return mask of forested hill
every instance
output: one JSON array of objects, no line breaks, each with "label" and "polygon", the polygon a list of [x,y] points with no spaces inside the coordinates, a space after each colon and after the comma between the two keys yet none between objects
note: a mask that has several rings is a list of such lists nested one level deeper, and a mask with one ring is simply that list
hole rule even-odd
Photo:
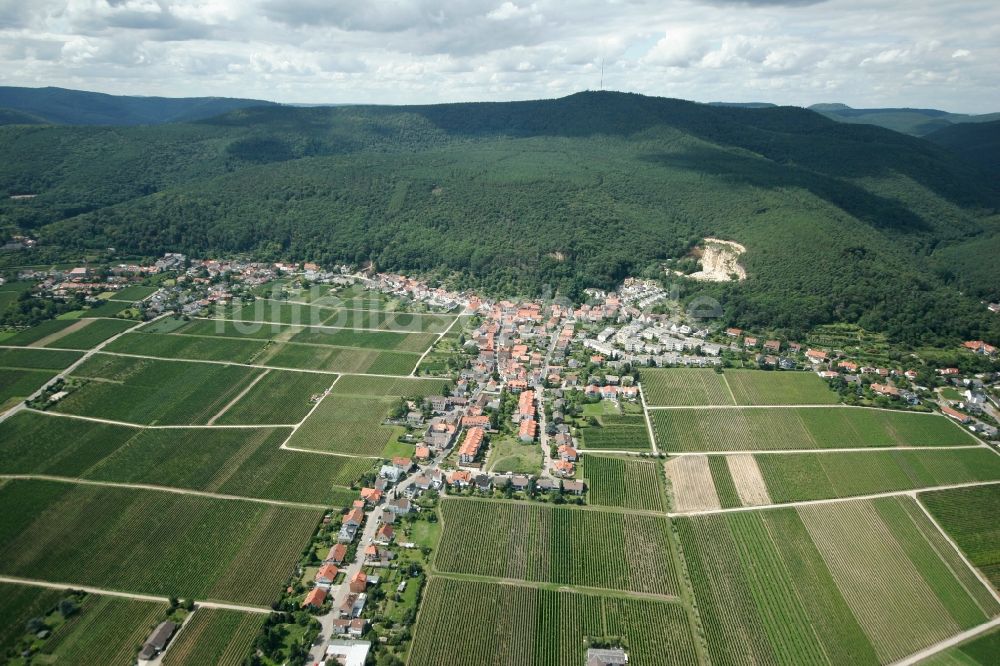
[{"label": "forested hill", "polygon": [[[728,238],[745,244],[748,281],[723,286],[688,285],[688,293],[705,292],[722,299],[731,322],[798,333],[822,322],[848,321],[916,343],[970,336],[997,339],[1000,326],[979,302],[958,292],[983,279],[954,258],[992,229],[1000,195],[994,178],[942,146],[872,126],[840,124],[805,109],[725,107],[611,92],[586,92],[555,100],[395,107],[245,108],[195,123],[126,128],[64,127],[0,127],[0,194],[37,194],[34,199],[3,200],[0,211],[6,230],[29,230],[50,247],[107,248],[150,254],[165,251],[253,253],[261,257],[360,262],[373,260],[380,269],[442,272],[496,293],[536,293],[548,284],[575,298],[588,286],[612,287],[626,275],[662,275],[662,262],[683,257],[704,236]],[[945,262],[936,252],[945,246],[951,253]],[[985,298],[1000,280],[977,292]]]},{"label": "forested hill", "polygon": [[[234,109],[274,104],[266,101],[228,98],[178,98],[121,96],[51,87],[33,88],[0,86],[0,109],[9,112],[19,112],[27,117],[50,124],[132,126],[198,120],[218,115]],[[0,124],[11,123],[0,112]]]}]

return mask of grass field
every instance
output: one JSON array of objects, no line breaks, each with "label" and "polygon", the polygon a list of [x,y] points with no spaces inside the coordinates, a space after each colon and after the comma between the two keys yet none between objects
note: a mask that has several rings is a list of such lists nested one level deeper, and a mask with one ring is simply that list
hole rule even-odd
[{"label": "grass field", "polygon": [[0,505],[5,508],[0,520],[0,569],[4,574],[138,592],[259,605],[267,605],[276,599],[302,548],[314,531],[323,512],[232,500],[218,500],[170,493],[47,482],[14,480],[0,486]]},{"label": "grass field", "polygon": [[290,431],[286,428],[268,429],[185,429],[151,430],[105,424],[22,412],[0,424],[0,473],[65,476],[113,482],[154,484],[256,498],[346,506],[357,496],[349,487],[373,466],[369,460],[336,456],[319,456],[278,449]]},{"label": "grass field", "polygon": [[422,666],[450,666],[454,664],[491,664],[495,666],[519,666],[526,663],[544,666],[577,666],[584,663],[588,642],[611,636],[627,641],[630,663],[654,666],[678,666],[698,663],[687,613],[682,604],[639,599],[616,598],[499,584],[432,577],[428,585],[417,626],[409,663]]},{"label": "grass field", "polygon": [[202,608],[196,611],[183,630],[171,644],[162,661],[163,666],[180,666],[194,664],[211,664],[215,666],[241,666],[253,650],[253,643],[265,620],[267,615],[220,609]]},{"label": "grass field", "polygon": [[590,504],[656,511],[667,512],[667,505],[662,462],[658,460],[645,460],[633,457],[622,457],[587,454],[583,456],[580,474],[589,484],[588,500]]},{"label": "grass field", "polygon": [[669,536],[670,524],[666,517],[545,506],[522,503],[447,499],[440,505],[444,529],[434,566],[441,571],[667,595],[679,594]]},{"label": "grass field", "polygon": [[652,446],[649,437],[648,428],[644,416],[640,414],[615,414],[599,416],[597,426],[588,425],[581,428],[582,448],[589,450],[607,450],[640,451],[651,450]]},{"label": "grass field", "polygon": [[523,443],[512,437],[495,437],[489,441],[490,450],[487,462],[487,470],[494,473],[501,474],[505,473],[537,475],[541,470],[543,462],[542,450],[536,443]]},{"label": "grass field", "polygon": [[288,447],[333,452],[351,455],[376,457],[381,456],[383,451],[397,436],[399,429],[393,426],[382,425],[397,399],[388,397],[365,397],[332,394],[325,397],[315,410],[296,431],[288,443]]},{"label": "grass field", "polygon": [[872,502],[863,501],[754,512],[709,515],[676,520],[713,664],[761,663],[826,663],[876,664],[898,659],[982,621],[999,610],[981,585],[969,593],[969,579],[953,573],[954,559],[939,553],[940,545],[929,541],[910,498],[889,498]]},{"label": "grass field", "polygon": [[245,394],[216,419],[215,423],[220,425],[233,424],[295,424],[304,419],[315,403],[310,399],[314,396],[321,395],[330,387],[335,378],[328,375],[277,370],[270,370]]},{"label": "grass field", "polygon": [[646,404],[652,406],[731,405],[735,404],[722,373],[706,369],[679,368],[677,369],[643,369],[641,373],[642,388],[644,392]]},{"label": "grass field", "polygon": [[72,372],[73,377],[88,380],[85,384],[57,403],[53,409],[58,412],[148,425],[157,424],[171,425],[204,424],[244,390],[262,370],[235,366],[146,359],[99,354],[91,357]]},{"label": "grass field", "polygon": [[666,451],[739,451],[911,446],[973,445],[977,441],[943,416],[860,408],[822,407],[744,409],[738,408],[654,410],[650,412],[659,448]]},{"label": "grass field", "polygon": [[996,590],[1000,590],[1000,519],[1000,484],[986,486],[926,492],[919,495],[919,499],[975,566],[980,569]]},{"label": "grass field", "polygon": [[759,454],[755,457],[771,498],[776,503],[853,496],[971,482],[1000,480],[1000,457],[984,448],[973,447],[966,449],[874,451],[850,452]]}]

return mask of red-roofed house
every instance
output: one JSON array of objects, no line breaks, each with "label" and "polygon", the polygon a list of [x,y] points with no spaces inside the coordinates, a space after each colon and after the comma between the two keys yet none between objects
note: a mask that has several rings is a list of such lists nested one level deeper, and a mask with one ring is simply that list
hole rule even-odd
[{"label": "red-roofed house", "polygon": [[359,593],[364,592],[367,586],[367,575],[362,571],[357,571],[351,578],[349,582],[349,588],[352,593]]},{"label": "red-roofed house", "polygon": [[809,360],[813,363],[819,363],[825,361],[827,357],[827,355],[825,351],[820,350],[808,349],[805,354]]},{"label": "red-roofed house", "polygon": [[326,599],[327,595],[327,589],[320,587],[316,587],[309,592],[301,604],[302,608],[321,608]]},{"label": "red-roofed house", "polygon": [[970,417],[948,406],[942,406],[941,410],[943,414],[963,424],[967,423],[971,421]]},{"label": "red-roofed house", "polygon": [[346,544],[335,544],[330,550],[325,561],[338,565],[342,563],[347,554],[348,549]]},{"label": "red-roofed house", "polygon": [[328,563],[321,565],[314,578],[316,584],[322,586],[329,586],[333,584],[338,574],[339,570],[335,565]]},{"label": "red-roofed house", "polygon": [[535,439],[537,431],[537,424],[534,420],[530,420],[521,421],[519,428],[519,439],[523,442],[527,443],[532,441]]},{"label": "red-roofed house", "polygon": [[394,534],[394,530],[392,526],[384,523],[378,530],[374,538],[374,542],[383,545],[388,545],[393,540]]}]

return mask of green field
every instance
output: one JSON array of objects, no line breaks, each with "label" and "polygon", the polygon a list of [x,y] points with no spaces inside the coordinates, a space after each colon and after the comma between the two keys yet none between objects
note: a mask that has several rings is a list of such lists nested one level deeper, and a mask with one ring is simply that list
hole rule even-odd
[{"label": "green field", "polygon": [[177,666],[197,664],[211,664],[215,666],[241,666],[253,650],[253,643],[267,616],[263,614],[246,613],[232,610],[199,608],[170,646],[162,660],[163,666]]},{"label": "green field", "polygon": [[756,454],[755,458],[772,500],[776,503],[855,496],[979,481],[1000,481],[1000,457],[985,448],[971,447],[966,449],[840,452]]},{"label": "green field", "polygon": [[587,453],[582,459],[579,475],[587,480],[589,487],[588,498],[589,504],[667,512],[666,493],[662,460],[645,460],[634,457],[623,457],[596,455]]},{"label": "green field", "polygon": [[948,649],[920,662],[920,666],[995,666],[997,657],[1000,652],[1000,628],[993,629],[979,636],[954,647]]},{"label": "green field", "polygon": [[344,376],[333,386],[331,393],[341,395],[368,396],[423,397],[433,395],[441,395],[443,387],[452,385],[450,380],[433,378],[387,377]]},{"label": "green field", "polygon": [[839,395],[830,389],[828,383],[812,372],[770,371],[727,369],[723,375],[731,390],[737,405],[788,405],[811,404],[837,404],[840,400]]},{"label": "green field", "polygon": [[976,440],[945,418],[937,415],[859,408],[825,407],[794,407],[790,408],[735,408],[650,410],[659,449],[667,451],[737,451],[914,446],[973,445]]},{"label": "green field", "polygon": [[493,437],[489,443],[489,456],[487,462],[487,470],[496,474],[509,473],[538,475],[543,463],[543,456],[540,447],[535,443],[524,443],[513,437]]},{"label": "green field", "polygon": [[944,490],[921,493],[919,499],[975,566],[980,569],[996,590],[1000,590],[1000,512],[1000,484],[986,486]]},{"label": "green field", "polygon": [[770,663],[876,664],[899,659],[948,636],[985,621],[1000,610],[983,585],[975,586],[968,576],[954,573],[955,559],[926,536],[932,528],[909,498],[889,498],[809,507],[701,516],[676,520],[713,664]]},{"label": "green field", "polygon": [[172,359],[219,361],[234,363],[255,363],[264,352],[268,342],[261,340],[247,340],[174,335],[152,332],[138,332],[124,335],[105,347],[104,351]]},{"label": "green field", "polygon": [[271,343],[255,362],[261,364],[277,367],[331,372],[406,375],[412,371],[420,357],[420,353],[321,345],[306,345],[286,343]]},{"label": "green field", "polygon": [[66,349],[73,349],[88,350],[103,342],[109,338],[122,332],[136,325],[134,321],[107,319],[82,319],[83,327],[68,333],[49,343],[45,346]]},{"label": "green field", "polygon": [[825,382],[812,372],[770,371],[727,369],[721,374],[712,369],[679,368],[675,369],[644,369],[641,374],[646,402],[648,406],[696,406],[701,405],[726,406],[836,404],[840,398]]},{"label": "green field", "polygon": [[54,319],[44,321],[35,326],[19,332],[3,341],[3,345],[14,346],[25,346],[33,344],[51,335],[58,333],[64,329],[76,323],[74,320],[63,320]]},{"label": "green field", "polygon": [[641,373],[642,388],[646,404],[652,406],[734,405],[734,400],[722,373],[707,369],[680,368],[676,369],[643,369]]},{"label": "green field", "polygon": [[220,425],[233,424],[296,424],[305,418],[315,403],[310,399],[314,396],[321,396],[330,386],[335,378],[325,374],[305,373],[277,370],[270,370],[245,394],[217,418],[215,423]]},{"label": "green field", "polygon": [[116,317],[125,311],[130,309],[131,303],[120,301],[113,301],[109,300],[94,305],[83,311],[81,316],[86,317]]},{"label": "green field", "polygon": [[0,487],[0,506],[5,507],[0,522],[0,571],[4,574],[129,591],[202,599],[214,599],[265,606],[276,599],[294,562],[315,529],[323,512],[236,500],[219,500],[171,493],[37,481],[14,480]]},{"label": "green field", "polygon": [[357,495],[349,486],[372,468],[372,462],[355,458],[313,455],[278,449],[290,431],[286,428],[236,429],[144,429],[56,417],[34,413],[21,413],[0,424],[0,474],[40,474],[125,483],[145,483],[264,499],[347,506]]},{"label": "green field", "polygon": [[527,663],[542,666],[578,666],[584,663],[587,646],[590,641],[613,636],[627,642],[630,663],[652,666],[678,666],[698,663],[687,611],[678,603],[593,595],[492,583],[458,580],[435,576],[430,579],[421,608],[409,663],[430,666],[450,666],[454,664],[491,664],[495,666],[520,666]]},{"label": "green field", "polygon": [[399,432],[398,427],[383,425],[384,421],[397,399],[389,397],[365,397],[331,394],[326,397],[295,432],[288,443],[288,447],[372,457],[379,457],[390,443],[395,440]]},{"label": "green field", "polygon": [[392,330],[410,333],[441,333],[453,322],[455,315],[416,314],[366,309],[349,309],[263,299],[254,302],[237,309],[226,315],[227,319],[313,326],[323,326],[353,329]]},{"label": "green field", "polygon": [[228,365],[159,360],[100,354],[92,357],[74,370],[71,377],[88,380],[54,406],[54,410],[64,413],[149,425],[156,424],[172,425],[205,424],[245,389],[262,370]]},{"label": "green field", "polygon": [[21,370],[5,368],[0,368],[0,410],[5,410],[25,399],[47,383],[55,375],[53,371],[37,370]]},{"label": "green field", "polygon": [[158,287],[153,286],[135,285],[130,285],[119,291],[113,293],[112,299],[121,301],[132,302],[143,300],[157,291]]},{"label": "green field", "polygon": [[732,508],[742,506],[742,501],[739,496],[731,471],[724,456],[709,456],[708,461],[712,479],[721,508]]},{"label": "green field", "polygon": [[79,359],[83,355],[79,352],[55,350],[48,350],[36,348],[21,348],[19,349],[0,349],[0,367],[10,369],[35,370],[60,370],[64,369]]},{"label": "green field", "polygon": [[669,536],[670,525],[667,517],[546,506],[526,503],[447,499],[440,505],[444,529],[434,566],[440,571],[666,595],[677,595],[679,591]]},{"label": "green field", "polygon": [[76,612],[65,619],[56,611],[60,600],[73,598],[68,592],[20,585],[4,584],[0,588],[0,620],[4,628],[0,634],[0,661],[24,632],[25,624],[34,618],[51,618],[51,635],[43,641],[35,641],[37,652],[32,663],[81,664],[127,664],[134,661],[138,646],[146,639],[154,626],[166,617],[167,604],[91,594],[85,595]]},{"label": "green field", "polygon": [[642,414],[606,414],[598,417],[598,425],[586,425],[580,428],[580,434],[582,441],[582,448],[587,450],[646,451],[652,448],[649,438],[649,433],[645,418]]}]

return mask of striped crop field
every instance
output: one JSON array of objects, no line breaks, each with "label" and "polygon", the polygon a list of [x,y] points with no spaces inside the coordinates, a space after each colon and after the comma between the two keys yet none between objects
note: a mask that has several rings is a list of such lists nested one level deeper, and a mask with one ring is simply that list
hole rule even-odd
[{"label": "striped crop field", "polygon": [[314,397],[322,396],[336,378],[326,374],[307,373],[279,370],[268,370],[250,389],[216,418],[215,423],[222,425],[255,424],[269,425],[280,424],[295,424],[304,419],[315,404]]},{"label": "striped crop field", "polygon": [[582,477],[586,479],[588,484],[588,500],[590,504],[636,509],[667,512],[667,507],[662,460],[646,460],[632,456],[623,457],[587,454],[582,459]]},{"label": "striped crop field", "polygon": [[211,599],[265,606],[277,599],[287,577],[322,516],[322,511],[269,505],[239,500],[222,500],[163,492],[39,481],[13,480],[0,487],[0,506],[5,507],[0,522],[0,573],[16,576],[184,598]]},{"label": "striped crop field", "polygon": [[669,536],[670,526],[667,517],[546,506],[512,502],[491,502],[475,500],[447,499],[440,506],[444,529],[434,566],[441,571],[647,593],[672,596],[678,594],[678,583]]},{"label": "striped crop field", "polygon": [[110,338],[127,330],[138,324],[134,321],[114,319],[80,319],[82,326],[78,329],[64,331],[59,337],[55,337],[45,344],[45,346],[66,349],[88,350]]},{"label": "striped crop field", "polygon": [[73,371],[72,377],[87,381],[55,405],[54,410],[63,413],[150,425],[156,424],[171,425],[204,424],[242,392],[263,370],[233,366],[106,355],[94,355]]},{"label": "striped crop field", "polygon": [[581,428],[580,432],[584,449],[591,450],[626,451],[649,451],[652,447],[649,437],[649,432],[644,416],[640,414],[609,414],[598,417],[599,425],[594,426],[590,425]]},{"label": "striped crop field", "polygon": [[938,415],[860,408],[832,407],[791,407],[758,409],[739,408],[650,410],[659,449],[667,451],[711,452],[912,446],[973,445],[977,441],[946,418]]},{"label": "striped crop field", "polygon": [[826,382],[813,372],[789,371],[770,371],[727,369],[723,377],[731,389],[737,405],[789,405],[812,404],[837,404],[840,400],[839,395],[831,389]]},{"label": "striped crop field", "polygon": [[647,405],[653,406],[735,405],[735,400],[727,385],[723,374],[710,369],[678,368],[676,369],[643,369],[641,373],[641,381]]},{"label": "striped crop field", "polygon": [[957,567],[957,554],[942,547],[941,540],[933,538],[933,528],[910,498],[887,498],[876,500],[701,516],[675,519],[712,661],[716,664],[784,663],[877,664],[899,659],[994,616],[1000,608],[983,585],[977,585],[970,570]]},{"label": "striped crop field", "polygon": [[370,460],[337,456],[318,456],[278,448],[290,432],[289,428],[231,429],[142,429],[26,412],[15,415],[0,424],[0,473],[52,475],[120,483],[142,483],[264,499],[346,506],[357,496],[349,486],[374,467]]},{"label": "striped crop field", "polygon": [[451,386],[451,380],[422,377],[397,377],[344,376],[333,386],[331,393],[338,395],[389,397],[423,397],[435,395],[441,395],[444,387]]},{"label": "striped crop field", "polygon": [[378,457],[401,430],[397,427],[383,424],[391,408],[397,402],[397,398],[377,397],[363,397],[330,393],[296,431],[288,442],[288,447],[362,456]]},{"label": "striped crop field", "polygon": [[214,608],[199,608],[171,645],[162,660],[163,666],[182,666],[186,664],[211,664],[215,666],[242,666],[253,650],[254,639],[261,630],[267,615]]},{"label": "striped crop field", "polygon": [[680,666],[698,663],[688,613],[680,603],[555,591],[515,585],[459,580],[434,575],[429,582],[418,620],[409,663],[421,666],[450,666],[457,663],[514,666],[533,664],[540,666],[577,666],[584,663],[588,643],[611,636],[627,641],[630,663],[654,666]]},{"label": "striped crop field", "polygon": [[969,559],[991,583],[995,589],[1000,590],[1000,503],[1000,483],[984,486],[926,492],[919,495],[919,499]]},{"label": "striped crop field", "polygon": [[958,449],[934,450],[878,450],[855,452],[832,452],[756,454],[755,458],[772,500],[776,503],[846,497],[982,481],[1000,481],[1000,457],[982,446]]}]

